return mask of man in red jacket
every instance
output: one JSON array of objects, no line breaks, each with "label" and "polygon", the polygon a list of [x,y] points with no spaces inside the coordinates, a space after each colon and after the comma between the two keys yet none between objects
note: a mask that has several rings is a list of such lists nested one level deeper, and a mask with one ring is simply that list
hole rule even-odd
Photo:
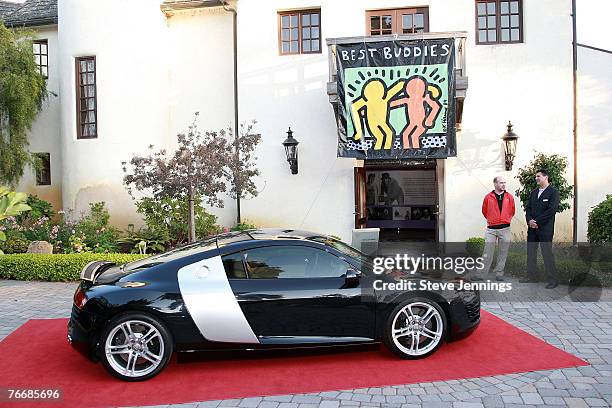
[{"label": "man in red jacket", "polygon": [[506,180],[500,176],[493,178],[494,190],[485,196],[482,206],[482,213],[487,221],[487,228],[485,234],[484,266],[481,275],[477,274],[471,278],[476,281],[483,280],[482,276],[486,276],[489,272],[492,262],[496,244],[499,243],[499,252],[495,269],[496,281],[503,281],[504,268],[510,245],[511,239],[510,224],[515,212],[515,208],[514,197],[506,191]]}]

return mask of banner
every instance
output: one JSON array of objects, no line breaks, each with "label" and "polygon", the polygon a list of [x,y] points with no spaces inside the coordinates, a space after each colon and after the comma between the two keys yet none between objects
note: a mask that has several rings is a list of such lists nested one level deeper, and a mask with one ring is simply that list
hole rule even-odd
[{"label": "banner", "polygon": [[339,100],[337,117],[339,138],[338,145],[338,157],[351,157],[361,159],[444,158],[456,155],[455,120],[455,80],[454,65],[455,51],[453,38],[442,39],[400,40],[336,45],[337,89]]}]

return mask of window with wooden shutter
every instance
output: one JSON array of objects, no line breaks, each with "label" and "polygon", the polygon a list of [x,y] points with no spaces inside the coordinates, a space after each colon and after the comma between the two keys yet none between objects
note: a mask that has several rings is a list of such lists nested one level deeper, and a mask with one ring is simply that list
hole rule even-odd
[{"label": "window with wooden shutter", "polygon": [[96,59],[92,56],[87,57],[80,57],[76,58],[76,85],[77,129],[77,139],[97,138],[97,101],[96,78]]}]

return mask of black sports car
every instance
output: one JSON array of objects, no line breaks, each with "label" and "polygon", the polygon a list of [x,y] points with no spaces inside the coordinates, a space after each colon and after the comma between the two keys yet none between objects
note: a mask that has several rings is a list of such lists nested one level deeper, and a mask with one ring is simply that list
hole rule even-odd
[{"label": "black sports car", "polygon": [[82,279],[74,295],[74,305],[68,327],[68,341],[95,361],[100,360],[111,374],[123,380],[136,381],[151,378],[164,368],[173,352],[218,349],[254,349],[341,345],[382,342],[400,358],[422,358],[434,352],[444,341],[467,335],[480,323],[480,293],[471,291],[380,291],[374,289],[373,280],[387,279],[392,282],[392,276],[372,274],[372,259],[334,238],[304,231],[263,229],[224,234],[141,260],[120,266],[107,262],[97,261],[86,266],[81,275]]}]

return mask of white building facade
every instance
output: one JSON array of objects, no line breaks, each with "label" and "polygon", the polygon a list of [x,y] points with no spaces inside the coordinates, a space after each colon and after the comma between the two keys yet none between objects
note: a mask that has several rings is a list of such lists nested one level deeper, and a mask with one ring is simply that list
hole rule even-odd
[{"label": "white building facade", "polygon": [[[570,0],[475,1],[471,0],[358,0],[349,2],[292,0],[274,1],[238,0],[223,7],[217,1],[89,0],[57,0],[57,24],[32,25],[48,43],[48,88],[54,92],[31,130],[30,151],[50,153],[50,185],[41,186],[30,171],[18,187],[53,202],[55,206],[85,211],[89,202],[106,201],[115,225],[123,228],[139,219],[133,202],[123,186],[121,162],[146,152],[149,145],[172,148],[177,133],[185,131],[197,111],[202,129],[216,130],[234,125],[233,26],[232,7],[237,10],[238,113],[240,122],[257,119],[256,131],[263,136],[257,155],[261,176],[255,181],[261,193],[255,198],[241,201],[242,218],[261,227],[301,228],[334,234],[350,241],[351,230],[356,227],[356,169],[365,167],[366,173],[421,171],[405,177],[414,181],[415,192],[429,190],[431,202],[415,203],[421,207],[431,206],[430,230],[404,235],[410,239],[436,239],[442,241],[462,241],[471,236],[481,236],[486,223],[481,214],[482,197],[492,189],[493,176],[505,176],[511,193],[519,187],[515,171],[529,162],[537,152],[566,155],[569,161],[567,179],[573,183],[573,117],[572,6]],[[386,27],[385,16],[402,16],[409,13],[413,32],[466,32],[464,49],[468,82],[457,138],[457,156],[407,168],[398,162],[371,168],[368,162],[337,157],[337,125],[328,90],[330,67],[326,39],[370,35],[379,25]],[[579,72],[579,140],[578,240],[586,240],[587,210],[605,198],[609,184],[610,120],[610,71],[602,68],[606,54],[580,49]],[[283,16],[318,16],[317,35],[310,25],[298,25],[298,48],[293,51],[290,33],[283,53]],[[513,170],[505,171],[502,137],[510,120],[519,138]],[[299,141],[299,173],[290,173],[282,144],[289,126]],[[555,240],[572,240],[572,209],[557,216]],[[219,218],[219,225],[232,226],[236,216],[235,202],[227,196],[224,209],[211,209]],[[511,228],[516,240],[526,239],[526,225],[520,205]],[[403,17],[393,17],[390,31],[402,30]],[[320,38],[320,52],[313,48],[315,38]],[[507,31],[502,33],[506,16],[510,22]],[[479,16],[478,5],[484,5],[486,13]],[[307,35],[314,40],[304,47]]]}]

